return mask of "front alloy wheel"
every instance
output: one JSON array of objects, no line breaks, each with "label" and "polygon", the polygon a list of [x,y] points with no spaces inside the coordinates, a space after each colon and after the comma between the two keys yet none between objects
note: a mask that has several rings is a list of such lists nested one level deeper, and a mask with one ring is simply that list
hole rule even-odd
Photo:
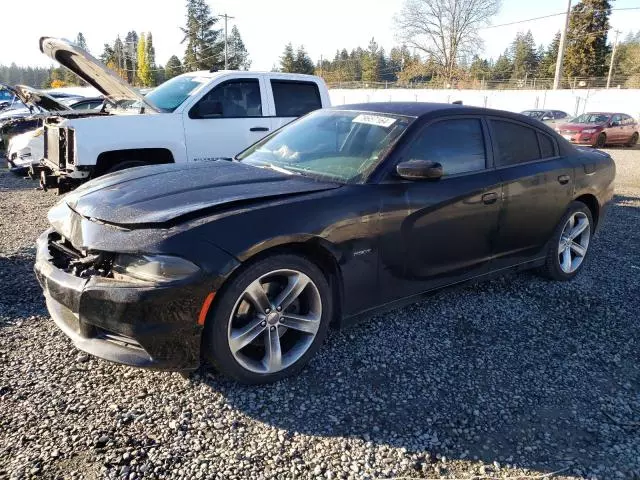
[{"label": "front alloy wheel", "polygon": [[284,254],[271,256],[248,265],[223,288],[208,315],[203,336],[203,357],[222,373],[243,383],[258,384],[276,381],[299,372],[318,349],[326,337],[331,317],[332,301],[328,282],[321,270],[304,256]]},{"label": "front alloy wheel", "polygon": [[282,269],[270,272],[253,281],[245,290],[236,303],[228,323],[228,343],[235,360],[246,369],[259,374],[274,374],[294,364],[308,351],[319,329],[322,311],[322,304],[318,288],[306,274],[295,270]]}]

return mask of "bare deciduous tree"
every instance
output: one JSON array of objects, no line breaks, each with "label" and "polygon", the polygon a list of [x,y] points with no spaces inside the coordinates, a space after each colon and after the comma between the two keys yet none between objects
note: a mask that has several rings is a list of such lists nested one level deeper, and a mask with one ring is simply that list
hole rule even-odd
[{"label": "bare deciduous tree", "polygon": [[481,48],[482,42],[478,33],[478,29],[489,24],[490,18],[497,14],[501,4],[501,0],[406,0],[401,10],[394,18],[399,39],[409,46],[417,49],[425,53],[439,63],[443,75],[448,79],[452,78],[459,60],[476,52]]}]

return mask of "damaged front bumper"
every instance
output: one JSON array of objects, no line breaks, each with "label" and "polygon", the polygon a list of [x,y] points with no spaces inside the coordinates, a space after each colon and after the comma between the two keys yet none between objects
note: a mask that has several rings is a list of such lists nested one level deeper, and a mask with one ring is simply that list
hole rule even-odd
[{"label": "damaged front bumper", "polygon": [[202,279],[189,283],[170,286],[147,284],[138,285],[98,276],[84,278],[68,273],[54,265],[50,244],[52,235],[56,235],[53,229],[49,229],[38,239],[35,272],[45,296],[47,307],[55,323],[72,341],[78,349],[104,359],[128,365],[165,370],[187,371],[196,369],[200,363],[200,345],[203,326],[198,324],[198,316],[203,303],[210,290]]}]

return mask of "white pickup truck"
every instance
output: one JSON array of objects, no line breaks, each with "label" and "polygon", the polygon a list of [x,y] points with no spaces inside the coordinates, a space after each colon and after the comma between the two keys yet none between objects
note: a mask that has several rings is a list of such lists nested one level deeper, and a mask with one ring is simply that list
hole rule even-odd
[{"label": "white pickup truck", "polygon": [[205,161],[222,158],[231,158],[265,136],[306,113],[330,105],[328,90],[323,80],[315,76],[268,72],[224,71],[211,72],[205,71],[186,73],[167,81],[143,97],[93,57],[67,40],[45,37],[40,40],[41,51],[76,74],[107,97],[101,115],[76,119],[52,117],[45,122],[43,161],[31,173],[39,175],[43,188],[57,188],[61,194],[85,181],[103,174],[135,166],[186,161]]}]

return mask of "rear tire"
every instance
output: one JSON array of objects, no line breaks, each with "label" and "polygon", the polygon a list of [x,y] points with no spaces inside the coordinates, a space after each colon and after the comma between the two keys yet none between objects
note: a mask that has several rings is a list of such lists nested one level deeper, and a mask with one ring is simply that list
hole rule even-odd
[{"label": "rear tire", "polygon": [[596,139],[595,148],[603,148],[605,147],[607,138],[605,133],[600,133]]},{"label": "rear tire", "polygon": [[639,137],[639,136],[638,132],[635,132],[630,139],[628,143],[624,144],[628,147],[632,147],[636,145],[638,141]]},{"label": "rear tire", "polygon": [[262,384],[275,382],[300,372],[325,341],[332,315],[332,295],[328,282],[321,270],[305,257],[289,254],[277,254],[248,265],[224,285],[218,294],[207,318],[203,334],[202,353],[205,360],[222,374],[244,384]]},{"label": "rear tire", "polygon": [[567,281],[573,279],[583,267],[588,254],[594,227],[592,214],[589,208],[581,202],[575,201],[570,204],[558,225],[549,243],[545,264],[541,269],[541,273],[548,278],[557,281]]}]

